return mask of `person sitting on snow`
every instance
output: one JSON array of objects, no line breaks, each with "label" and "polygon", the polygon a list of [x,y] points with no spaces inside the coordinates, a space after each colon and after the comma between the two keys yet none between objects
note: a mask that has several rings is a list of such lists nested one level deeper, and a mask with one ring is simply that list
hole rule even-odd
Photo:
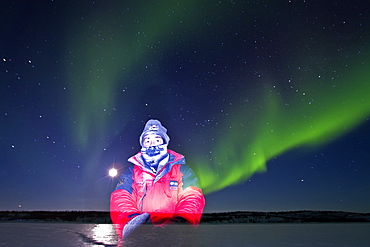
[{"label": "person sitting on snow", "polygon": [[118,236],[125,239],[135,228],[144,223],[151,222],[154,226],[164,228],[168,223],[186,222],[196,226],[199,224],[205,203],[205,199],[199,184],[198,179],[190,167],[186,165],[184,156],[171,150],[167,149],[170,139],[167,133],[167,129],[163,127],[160,121],[151,119],[146,124],[139,140],[142,147],[140,152],[128,159],[132,164],[121,176],[115,190],[111,193],[110,210],[111,218]]}]

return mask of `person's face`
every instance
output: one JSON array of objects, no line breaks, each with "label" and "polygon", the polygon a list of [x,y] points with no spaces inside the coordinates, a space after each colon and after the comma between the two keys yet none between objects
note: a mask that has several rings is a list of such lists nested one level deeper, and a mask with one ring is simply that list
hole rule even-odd
[{"label": "person's face", "polygon": [[157,146],[163,144],[164,142],[161,136],[160,136],[156,134],[149,134],[145,136],[143,142],[143,147],[147,148],[148,147],[153,146]]}]

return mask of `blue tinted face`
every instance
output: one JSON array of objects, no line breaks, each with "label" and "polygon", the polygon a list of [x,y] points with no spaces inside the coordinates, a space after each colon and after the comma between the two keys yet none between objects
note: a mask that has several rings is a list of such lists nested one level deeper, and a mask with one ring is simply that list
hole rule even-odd
[{"label": "blue tinted face", "polygon": [[145,136],[143,142],[143,147],[147,148],[148,147],[153,146],[157,146],[163,144],[164,142],[161,136],[160,136],[156,134],[149,134]]}]

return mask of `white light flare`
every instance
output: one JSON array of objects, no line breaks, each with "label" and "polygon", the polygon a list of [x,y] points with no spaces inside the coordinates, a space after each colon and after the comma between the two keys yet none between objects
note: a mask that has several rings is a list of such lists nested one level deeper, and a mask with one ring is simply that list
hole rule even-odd
[{"label": "white light flare", "polygon": [[114,177],[116,177],[118,173],[117,169],[113,168],[112,167],[109,171],[109,176],[113,178]]}]

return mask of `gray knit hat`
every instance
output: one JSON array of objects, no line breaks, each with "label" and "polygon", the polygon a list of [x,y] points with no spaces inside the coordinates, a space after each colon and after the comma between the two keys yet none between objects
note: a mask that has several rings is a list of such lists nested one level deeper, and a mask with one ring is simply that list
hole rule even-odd
[{"label": "gray knit hat", "polygon": [[150,119],[146,124],[142,133],[139,139],[140,144],[142,147],[143,143],[143,140],[146,135],[153,133],[153,134],[157,134],[163,138],[165,144],[168,144],[170,139],[168,135],[167,134],[167,129],[163,126],[162,125],[160,121],[155,119]]}]

